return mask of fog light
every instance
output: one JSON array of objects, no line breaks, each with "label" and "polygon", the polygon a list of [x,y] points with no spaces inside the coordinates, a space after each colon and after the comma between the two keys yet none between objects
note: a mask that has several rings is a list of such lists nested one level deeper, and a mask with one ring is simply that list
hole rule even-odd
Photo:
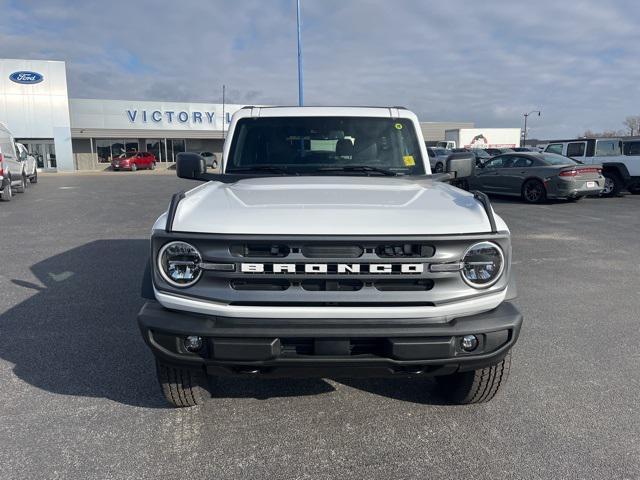
[{"label": "fog light", "polygon": [[187,336],[184,341],[184,345],[186,350],[190,352],[196,352],[201,349],[203,345],[203,341],[202,337],[198,336]]},{"label": "fog light", "polygon": [[461,344],[462,349],[467,352],[470,352],[476,349],[478,345],[478,338],[474,335],[464,335],[466,336],[462,337]]}]

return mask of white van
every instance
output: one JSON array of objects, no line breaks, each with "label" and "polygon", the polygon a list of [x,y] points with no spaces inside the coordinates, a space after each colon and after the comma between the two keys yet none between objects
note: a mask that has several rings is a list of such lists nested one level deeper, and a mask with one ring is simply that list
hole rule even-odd
[{"label": "white van", "polygon": [[25,169],[26,162],[21,161],[20,157],[17,151],[14,139],[11,133],[4,125],[0,123],[0,199],[3,201],[8,201],[12,199],[13,191],[20,193],[25,191],[27,184],[27,175]]}]

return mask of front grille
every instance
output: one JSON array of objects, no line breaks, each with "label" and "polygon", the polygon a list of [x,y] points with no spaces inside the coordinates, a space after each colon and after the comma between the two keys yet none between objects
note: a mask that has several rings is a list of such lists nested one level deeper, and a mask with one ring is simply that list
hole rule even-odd
[{"label": "front grille", "polygon": [[[221,264],[232,265],[232,270],[205,270],[200,281],[187,289],[178,289],[166,284],[158,273],[154,273],[154,281],[160,290],[231,305],[260,306],[366,306],[390,307],[439,305],[481,293],[465,284],[458,271],[442,272],[431,272],[429,266],[434,263],[449,263],[459,261],[468,247],[480,239],[488,238],[500,244],[506,254],[510,251],[508,235],[420,237],[414,238],[375,237],[365,238],[296,237],[274,236],[268,240],[250,236],[194,235],[156,233],[153,239],[154,257],[168,241],[176,239],[184,240],[195,246],[202,254],[203,263],[211,265]],[[506,280],[497,283],[487,291],[505,288]],[[261,269],[241,268],[248,265],[261,265]]]},{"label": "front grille", "polygon": [[252,258],[264,257],[271,258],[284,258],[292,256],[300,256],[306,258],[337,258],[350,259],[359,258],[366,254],[372,254],[380,258],[431,258],[435,253],[435,246],[427,244],[407,243],[389,243],[366,246],[354,244],[347,245],[339,244],[309,244],[297,246],[267,243],[247,243],[245,244],[234,244],[229,247],[230,254],[237,257]]}]

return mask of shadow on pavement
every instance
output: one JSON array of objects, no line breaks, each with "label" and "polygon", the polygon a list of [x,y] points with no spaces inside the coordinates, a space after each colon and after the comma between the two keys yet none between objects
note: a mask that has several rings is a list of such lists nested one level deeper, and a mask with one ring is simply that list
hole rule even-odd
[{"label": "shadow on pavement", "polygon": [[[161,408],[167,406],[157,383],[152,354],[144,343],[137,326],[136,315],[143,302],[140,293],[141,278],[148,256],[148,240],[98,240],[52,257],[31,266],[32,273],[39,279],[40,285],[20,279],[12,279],[13,284],[33,291],[33,296],[0,315],[0,357],[14,364],[14,375],[35,387],[57,394],[107,398],[128,405]],[[322,380],[275,380],[220,378],[223,397],[246,397],[263,398],[318,394],[334,390],[332,386]]]},{"label": "shadow on pavement", "polygon": [[140,283],[144,266],[148,255],[148,242],[144,240],[99,240],[51,257],[32,266],[31,270],[41,285],[14,278],[12,284],[34,291],[34,295],[0,316],[0,357],[14,364],[14,373],[21,379],[38,388],[58,394],[106,398],[129,405],[149,407],[163,407],[150,356],[137,328],[136,315],[142,303],[140,296]]},{"label": "shadow on pavement", "polygon": [[438,395],[438,386],[434,378],[426,378],[354,378],[350,379],[338,378],[335,381],[350,387],[373,394],[390,398],[396,400],[425,405],[452,405]]}]

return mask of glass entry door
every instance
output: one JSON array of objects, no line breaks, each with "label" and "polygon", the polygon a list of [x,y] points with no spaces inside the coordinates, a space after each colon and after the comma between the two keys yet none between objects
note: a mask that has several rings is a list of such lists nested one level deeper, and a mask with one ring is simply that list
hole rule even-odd
[{"label": "glass entry door", "polygon": [[178,152],[179,153],[186,151],[185,139],[167,139],[168,161],[172,162],[176,162]]},{"label": "glass entry door", "polygon": [[23,143],[31,155],[35,156],[37,168],[41,170],[55,170],[57,167],[55,147],[53,140],[45,139],[33,139],[31,140],[17,140],[21,143]]}]

